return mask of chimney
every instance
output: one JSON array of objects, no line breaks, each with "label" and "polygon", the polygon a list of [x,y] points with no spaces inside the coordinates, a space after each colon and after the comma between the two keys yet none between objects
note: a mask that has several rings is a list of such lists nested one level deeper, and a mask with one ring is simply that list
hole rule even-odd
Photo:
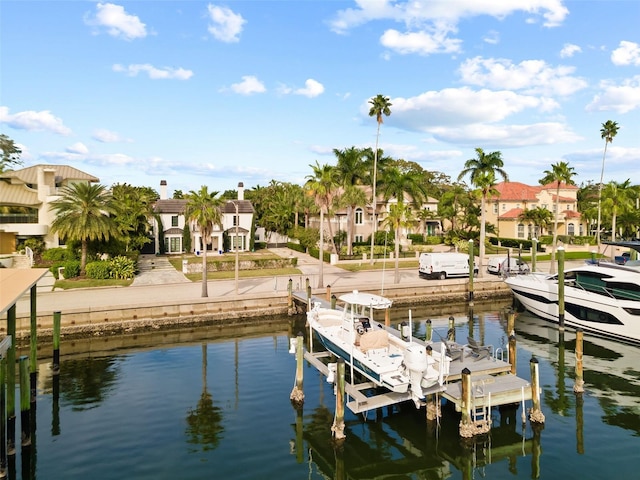
[{"label": "chimney", "polygon": [[243,182],[240,182],[239,181],[237,190],[238,198],[236,199],[240,200],[244,200],[244,187]]},{"label": "chimney", "polygon": [[160,199],[162,200],[166,200],[167,198],[167,184],[166,180],[161,180],[160,183]]}]

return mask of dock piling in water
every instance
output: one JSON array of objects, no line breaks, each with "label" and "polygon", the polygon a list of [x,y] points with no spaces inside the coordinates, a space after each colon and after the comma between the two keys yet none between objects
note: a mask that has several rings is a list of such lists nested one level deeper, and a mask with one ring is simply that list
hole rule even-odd
[{"label": "dock piling in water", "polygon": [[515,334],[510,334],[508,341],[508,359],[510,363],[511,367],[510,373],[516,376],[517,370],[517,365],[516,342],[516,338]]},{"label": "dock piling in water", "polygon": [[27,446],[31,444],[30,411],[30,392],[29,357],[25,355],[19,358],[20,390],[21,427],[21,446]]},{"label": "dock piling in water", "polygon": [[535,423],[542,424],[545,422],[545,418],[540,408],[540,399],[539,376],[539,365],[538,361],[534,356],[530,361],[532,407],[529,416],[530,422]]},{"label": "dock piling in water", "polygon": [[53,314],[53,352],[52,371],[53,375],[58,375],[60,372],[60,338],[61,316],[61,312],[56,310]]},{"label": "dock piling in water", "polygon": [[345,364],[344,359],[339,358],[337,362],[336,400],[334,422],[331,428],[331,430],[335,441],[341,441],[345,439],[344,429],[345,429],[344,417],[345,397]]},{"label": "dock piling in water", "polygon": [[564,330],[564,317],[565,313],[564,292],[564,259],[565,261],[564,248],[559,246],[557,250],[558,258],[558,311],[559,329],[562,333]]},{"label": "dock piling in water", "polygon": [[294,386],[290,396],[290,400],[295,406],[299,406],[304,403],[303,380],[304,352],[303,350],[304,346],[304,341],[303,336],[300,332],[297,337],[296,350],[296,377]]}]

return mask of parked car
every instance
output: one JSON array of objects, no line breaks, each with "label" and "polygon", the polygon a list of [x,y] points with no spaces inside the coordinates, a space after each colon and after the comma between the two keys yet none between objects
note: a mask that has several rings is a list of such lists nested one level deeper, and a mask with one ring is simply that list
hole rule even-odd
[{"label": "parked car", "polygon": [[623,265],[627,263],[630,259],[630,252],[625,252],[620,255],[615,257],[614,259],[616,264]]},{"label": "parked car", "polygon": [[525,262],[515,257],[510,257],[509,259],[506,257],[491,257],[488,262],[487,269],[488,273],[498,275],[502,274],[503,272],[518,273],[528,273],[530,270],[529,265]]},{"label": "parked car", "polygon": [[[445,279],[449,277],[469,277],[469,255],[461,253],[437,252],[435,253],[422,253],[419,258],[419,276],[429,278]],[[478,273],[478,267],[474,262],[474,278]]]}]

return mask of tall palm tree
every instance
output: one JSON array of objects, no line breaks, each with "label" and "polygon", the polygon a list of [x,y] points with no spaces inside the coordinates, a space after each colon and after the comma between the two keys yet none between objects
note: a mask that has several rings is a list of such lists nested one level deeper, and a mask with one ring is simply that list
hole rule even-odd
[{"label": "tall palm tree", "polygon": [[560,214],[559,209],[560,189],[562,184],[569,185],[575,185],[575,183],[572,179],[575,174],[575,170],[569,166],[567,162],[559,162],[552,165],[552,169],[543,171],[544,177],[538,181],[540,184],[545,185],[556,183],[555,213],[554,216],[554,226],[551,261],[550,273],[555,273],[555,257],[557,245],[557,241],[558,219]]},{"label": "tall palm tree", "polygon": [[597,225],[596,240],[598,247],[598,254],[600,251],[601,209],[602,195],[604,170],[607,147],[609,143],[612,143],[613,139],[617,134],[619,128],[617,122],[609,120],[602,124],[601,132],[601,138],[605,140],[605,146],[603,156],[600,180],[598,190],[598,204]]},{"label": "tall palm tree", "polygon": [[376,142],[374,154],[374,159],[372,185],[372,223],[371,246],[371,255],[370,264],[374,263],[373,255],[374,251],[376,224],[376,218],[377,202],[376,193],[377,171],[378,149],[380,126],[383,122],[383,115],[388,116],[392,113],[390,109],[392,105],[389,98],[381,94],[378,94],[367,102],[371,105],[369,112],[370,117],[376,116],[377,125]]},{"label": "tall palm tree", "polygon": [[319,269],[318,282],[318,288],[323,288],[323,263],[324,241],[324,216],[329,213],[329,209],[331,208],[338,184],[337,171],[334,167],[327,164],[321,166],[316,160],[315,165],[310,165],[313,171],[313,175],[308,175],[305,185],[308,194],[314,197],[317,205],[320,210],[320,227],[319,231],[320,235]]},{"label": "tall palm tree", "polygon": [[543,234],[544,230],[551,222],[553,218],[552,213],[548,209],[540,207],[534,207],[536,208],[524,210],[518,217],[518,220],[524,222],[531,222],[535,227],[539,227],[539,235]]},{"label": "tall palm tree", "polygon": [[202,244],[202,290],[201,297],[208,297],[207,280],[207,246],[211,241],[211,237],[215,226],[221,226],[223,217],[221,206],[223,202],[218,196],[219,192],[215,191],[209,192],[207,186],[202,185],[199,191],[191,191],[186,195],[187,201],[185,209],[185,217],[191,222],[195,223],[198,228]]},{"label": "tall palm tree", "polygon": [[88,242],[94,240],[103,240],[107,241],[112,237],[119,237],[119,232],[116,222],[111,215],[115,213],[114,204],[110,193],[105,186],[99,184],[75,183],[62,188],[60,198],[52,202],[50,207],[57,215],[51,226],[51,231],[68,241],[73,240],[81,242],[80,274],[84,276],[87,258]]},{"label": "tall palm tree", "polygon": [[347,209],[347,254],[352,256],[353,250],[353,231],[354,217],[353,213],[358,204],[365,203],[361,200],[365,193],[357,186],[362,185],[367,176],[366,167],[363,150],[353,146],[345,150],[333,149],[334,154],[337,158],[336,168],[340,179],[340,183],[343,189],[343,197],[342,202]]},{"label": "tall palm tree", "polygon": [[483,276],[483,260],[485,253],[486,219],[485,205],[490,192],[494,191],[494,187],[496,183],[496,174],[500,175],[504,181],[508,182],[508,175],[504,169],[504,163],[502,159],[501,152],[497,151],[485,153],[482,148],[476,148],[476,158],[469,159],[465,162],[464,167],[458,177],[458,182],[469,173],[471,185],[481,190],[481,214],[479,248],[479,274]]}]

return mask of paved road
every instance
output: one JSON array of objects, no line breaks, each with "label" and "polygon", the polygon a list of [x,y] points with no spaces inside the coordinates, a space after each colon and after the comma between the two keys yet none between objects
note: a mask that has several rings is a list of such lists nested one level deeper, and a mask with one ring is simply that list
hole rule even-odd
[{"label": "paved road", "polygon": [[[131,305],[148,306],[179,298],[186,302],[200,300],[202,287],[200,282],[189,282],[180,272],[170,271],[163,267],[145,270],[141,275],[144,279],[136,279],[131,286],[125,287],[60,290],[48,291],[38,288],[37,307],[39,312],[67,311],[102,306],[112,306],[116,310],[118,306]],[[236,280],[209,280],[208,285],[208,293],[209,301],[237,296],[245,298],[249,295],[271,293],[284,295],[287,291],[289,277],[293,280],[293,290],[305,290],[307,277],[313,289],[330,287],[344,289],[358,289],[384,293],[385,286],[394,285],[394,263],[391,259],[384,270],[350,272],[335,266],[323,264],[321,283],[318,260],[305,254],[287,249],[272,249],[273,252],[284,257],[294,256],[298,258],[298,268],[303,273],[293,276],[289,275],[269,277],[239,278],[236,295]],[[400,283],[408,287],[423,284],[426,280],[419,278],[415,269],[400,269]],[[30,307],[28,296],[22,298],[16,305],[18,316],[28,314]],[[549,262],[539,262],[537,271],[548,271]],[[498,277],[486,274],[485,277],[495,281],[500,281]],[[568,261],[567,268],[572,264]]]}]

